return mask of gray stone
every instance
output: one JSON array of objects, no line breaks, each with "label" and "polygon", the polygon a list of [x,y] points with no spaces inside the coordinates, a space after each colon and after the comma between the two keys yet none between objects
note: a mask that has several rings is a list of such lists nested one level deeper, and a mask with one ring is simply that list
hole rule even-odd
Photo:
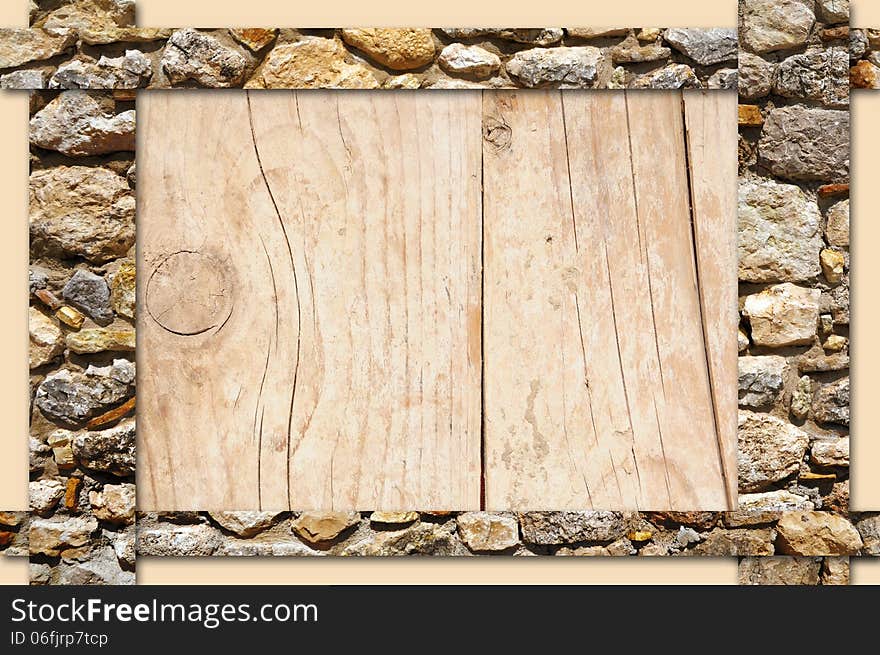
[{"label": "gray stone", "polygon": [[666,30],[664,34],[665,41],[680,52],[701,65],[708,66],[736,59],[738,49],[737,30],[724,28],[696,29],[685,29],[675,28]]},{"label": "gray stone", "polygon": [[804,431],[774,416],[740,410],[738,421],[738,475],[740,492],[764,491],[774,483],[786,479],[798,472],[809,442],[809,437]]},{"label": "gray stone", "polygon": [[137,533],[137,551],[140,556],[182,557],[211,556],[222,544],[222,537],[218,531],[210,526],[202,524],[194,525],[160,524],[156,526],[140,528]]},{"label": "gray stone", "polygon": [[112,546],[107,546],[96,550],[95,549],[86,561],[71,563],[62,563],[59,569],[58,585],[135,585],[135,575],[133,571],[126,571],[121,568],[116,552]]},{"label": "gray stone", "polygon": [[161,63],[170,81],[174,84],[192,80],[205,87],[224,88],[236,86],[242,82],[246,67],[246,60],[239,52],[222,44],[218,39],[193,29],[189,28],[175,31],[168,42]]},{"label": "gray stone", "polygon": [[820,466],[831,467],[848,467],[850,462],[850,441],[849,437],[842,437],[831,440],[819,440],[812,442],[810,450],[810,461]]},{"label": "gray stone", "polygon": [[790,283],[785,283],[770,287],[759,293],[747,296],[745,300],[743,312],[750,322],[752,341],[758,346],[779,347],[810,344],[816,336],[819,313],[819,303],[821,292],[817,289],[810,289],[796,286]]},{"label": "gray stone", "polygon": [[100,324],[105,325],[113,321],[113,313],[110,302],[111,297],[109,287],[103,278],[85,269],[78,269],[65,285],[62,291],[64,299],[84,312]]},{"label": "gray stone", "polygon": [[800,377],[793,393],[790,408],[791,415],[798,420],[805,420],[809,414],[812,401],[812,382],[809,376],[804,375]]},{"label": "gray stone", "polygon": [[497,73],[501,65],[500,58],[495,54],[478,46],[468,46],[458,43],[453,43],[442,49],[438,62],[443,69],[451,74],[468,76],[480,79],[488,78]]},{"label": "gray stone", "polygon": [[55,507],[60,499],[64,496],[66,487],[64,483],[56,479],[43,479],[29,482],[29,504],[31,509],[39,514],[45,514],[51,512]]},{"label": "gray stone", "polygon": [[124,55],[114,58],[103,56],[96,62],[78,59],[62,64],[49,81],[49,89],[132,89],[144,86],[152,74],[152,62],[139,50],[126,50]]},{"label": "gray stone", "polygon": [[762,53],[795,48],[806,43],[815,22],[815,16],[813,10],[813,0],[740,0],[739,30],[740,40],[750,52]]},{"label": "gray stone", "polygon": [[849,134],[850,124],[848,111],[819,109],[800,106],[785,106],[768,112],[759,146],[760,161],[777,176],[794,180],[848,181],[849,173]]},{"label": "gray stone", "polygon": [[849,0],[816,0],[816,7],[818,18],[825,24],[848,23],[850,15],[850,7]]},{"label": "gray stone", "polygon": [[746,494],[739,494],[739,502],[738,511],[724,513],[724,523],[729,527],[739,527],[772,523],[778,520],[783,512],[815,509],[814,505],[807,497],[784,490]]},{"label": "gray stone", "polygon": [[527,87],[592,88],[611,76],[611,63],[601,49],[589,46],[573,47],[536,48],[517,52],[506,64],[506,69],[509,75],[520,84]]},{"label": "gray stone", "polygon": [[651,62],[666,59],[670,56],[671,50],[657,43],[641,44],[634,36],[630,36],[622,42],[611,49],[612,60],[614,64]]},{"label": "gray stone", "polygon": [[630,88],[639,89],[677,89],[700,88],[700,82],[692,68],[684,64],[670,64],[660,69],[640,76],[630,84]]},{"label": "gray stone", "polygon": [[627,530],[626,518],[621,512],[598,511],[586,511],[582,512],[528,512],[520,515],[520,523],[525,543],[546,545],[567,544],[585,541],[610,542],[625,535]]},{"label": "gray stone", "polygon": [[114,531],[104,530],[104,535],[111,543],[118,559],[121,565],[128,569],[134,569],[136,562],[136,534],[137,528],[134,526],[130,526],[121,531]]},{"label": "gray stone", "polygon": [[821,563],[817,558],[807,557],[776,556],[772,557],[751,557],[743,558],[739,564],[739,585],[817,585],[819,581],[819,575]]},{"label": "gray stone", "polygon": [[20,70],[18,71],[13,71],[4,75],[0,76],[0,88],[6,89],[25,90],[29,90],[44,89],[46,85],[46,75],[43,71],[37,70]]},{"label": "gray stone", "polygon": [[803,281],[815,278],[820,274],[819,254],[822,244],[820,231],[821,217],[817,203],[808,198],[799,187],[770,180],[742,181],[739,186],[738,233],[739,280],[758,283]]},{"label": "gray stone", "polygon": [[738,73],[737,69],[720,69],[711,75],[708,80],[708,89],[721,89],[725,90],[736,89],[738,85]]},{"label": "gray stone", "polygon": [[29,215],[31,246],[33,254],[64,258],[83,257],[92,262],[101,263],[124,255],[135,242],[135,199],[125,179],[104,168],[79,166],[62,166],[33,172],[30,177]]},{"label": "gray stone", "polygon": [[275,524],[282,512],[242,511],[226,511],[222,512],[211,512],[210,516],[219,524],[226,529],[242,537],[248,538],[260,533],[271,527]]},{"label": "gray stone", "polygon": [[67,369],[61,369],[49,374],[38,387],[34,401],[37,407],[48,417],[64,424],[79,424],[121,402],[133,394],[135,378],[135,365],[127,360],[117,359],[110,365],[102,367],[89,366],[84,373]]},{"label": "gray stone", "polygon": [[45,270],[37,267],[29,267],[29,293],[33,294],[38,290],[45,289],[48,285],[48,275]]},{"label": "gray stone", "polygon": [[703,535],[701,543],[683,553],[687,555],[694,556],[726,557],[745,556],[766,556],[774,554],[773,538],[774,534],[771,529],[733,529],[717,528]]},{"label": "gray stone", "polygon": [[863,553],[870,555],[880,555],[880,514],[876,514],[863,517],[858,520],[856,526],[860,534],[863,541]]},{"label": "gray stone", "polygon": [[849,104],[849,55],[843,48],[831,48],[826,50],[811,51],[791,56],[779,63],[773,86],[774,93],[787,98],[813,100],[828,106],[843,107]]},{"label": "gray stone", "polygon": [[739,406],[758,408],[771,405],[776,402],[783,387],[788,369],[787,361],[782,357],[772,356],[746,356],[738,358],[739,374]]},{"label": "gray stone", "polygon": [[863,58],[869,49],[869,41],[864,31],[859,29],[850,29],[850,35],[849,52],[851,61],[855,61]]},{"label": "gray stone", "polygon": [[849,198],[836,203],[829,208],[827,214],[827,221],[825,231],[826,238],[829,244],[833,246],[849,248],[850,242],[850,203]]},{"label": "gray stone", "polygon": [[72,448],[75,456],[83,466],[90,469],[123,477],[134,475],[136,462],[135,451],[136,443],[135,438],[136,432],[134,420],[123,422],[112,428],[100,431],[92,431],[78,434],[72,441]]},{"label": "gray stone", "polygon": [[771,92],[776,64],[767,61],[763,58],[747,52],[740,52],[738,59],[738,92],[740,97],[747,100],[753,100],[765,97]]},{"label": "gray stone", "polygon": [[92,156],[121,151],[135,151],[135,111],[129,110],[115,115],[105,112],[97,100],[86,91],[74,90],[61,93],[30,120],[30,143],[41,148],[58,151],[69,156]]},{"label": "gray stone", "polygon": [[833,383],[820,386],[813,400],[812,409],[814,419],[819,423],[828,423],[848,426],[850,419],[850,379],[846,377]]},{"label": "gray stone", "polygon": [[454,522],[448,522],[444,524],[426,523],[417,523],[403,530],[387,532],[373,532],[364,537],[342,547],[337,553],[343,556],[376,556],[380,557],[424,555],[439,556],[461,556],[470,555],[470,551],[464,546],[455,531]]}]

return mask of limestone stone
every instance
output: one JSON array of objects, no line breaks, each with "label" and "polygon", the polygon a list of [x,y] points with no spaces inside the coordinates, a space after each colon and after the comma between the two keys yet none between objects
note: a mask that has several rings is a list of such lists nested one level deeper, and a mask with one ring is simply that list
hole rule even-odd
[{"label": "limestone stone", "polygon": [[135,330],[131,328],[118,329],[99,328],[95,329],[86,329],[68,334],[66,338],[66,345],[72,351],[78,354],[89,354],[110,351],[134,351],[136,345]]},{"label": "limestone stone", "polygon": [[251,28],[243,29],[229,29],[230,33],[233,37],[237,41],[253,52],[258,52],[272,43],[275,39],[277,35],[277,29]]},{"label": "limestone stone", "polygon": [[760,161],[769,168],[772,173],[786,179],[799,180],[826,180],[831,181],[847,179],[849,174],[849,134],[850,124],[848,111],[812,108],[796,105],[772,109],[768,113],[759,145]]},{"label": "limestone stone", "polygon": [[757,345],[771,347],[781,347],[808,344],[816,337],[821,292],[817,289],[803,288],[790,283],[771,286],[760,293],[746,296],[743,313],[749,318],[752,340]]},{"label": "limestone stone", "polygon": [[624,36],[630,32],[630,28],[622,27],[605,27],[603,28],[567,28],[567,32],[570,37],[584,39],[588,39],[618,36]]},{"label": "limestone stone", "polygon": [[83,311],[99,324],[106,324],[113,320],[113,315],[110,303],[110,289],[103,278],[85,269],[78,269],[63,287],[62,294],[66,301]]},{"label": "limestone stone", "polygon": [[55,517],[49,518],[36,518],[31,521],[28,536],[30,554],[46,555],[52,557],[58,556],[64,550],[83,547],[89,544],[91,535],[98,529],[98,523],[94,518],[76,517]]},{"label": "limestone stone", "polygon": [[741,410],[738,419],[738,475],[740,492],[751,492],[764,491],[774,483],[786,479],[798,472],[809,442],[809,437],[803,430],[774,416]]},{"label": "limestone stone", "polygon": [[724,28],[696,29],[685,29],[675,28],[666,30],[663,36],[665,41],[681,53],[703,66],[714,65],[726,61],[737,59],[738,43],[736,30]]},{"label": "limestone stone", "polygon": [[239,52],[226,46],[215,37],[190,28],[175,31],[169,40],[161,61],[161,65],[173,85],[192,80],[203,86],[217,88],[225,88],[237,86],[242,82],[247,62]]},{"label": "limestone stone", "polygon": [[78,29],[101,27],[110,25],[117,26],[131,26],[135,24],[135,0],[76,0],[42,4],[61,5],[50,12],[43,23],[52,26],[68,26]]},{"label": "limestone stone", "polygon": [[800,377],[793,393],[790,408],[791,415],[798,420],[803,420],[807,418],[812,402],[812,382],[809,376],[804,375]]},{"label": "limestone stone", "polygon": [[823,273],[828,283],[832,285],[840,284],[843,279],[846,259],[843,253],[837,250],[831,249],[823,249],[820,254],[820,262]]},{"label": "limestone stone", "polygon": [[865,56],[870,46],[867,36],[864,30],[860,29],[850,29],[849,34],[850,39],[849,48],[850,57],[851,61],[855,61]]},{"label": "limestone stone", "polygon": [[502,551],[519,546],[519,532],[517,520],[513,517],[485,512],[468,512],[457,516],[457,522],[459,535],[466,545],[473,551]]},{"label": "limestone stone", "polygon": [[745,332],[740,328],[738,331],[737,342],[738,340],[738,352],[741,353],[745,351],[749,346],[749,339]]},{"label": "limestone stone", "polygon": [[771,355],[769,356],[746,356],[738,358],[739,374],[739,402],[740,406],[757,408],[771,405],[776,402],[784,385],[788,369],[788,364],[785,358]]},{"label": "limestone stone", "polygon": [[823,564],[821,576],[821,584],[826,585],[848,585],[850,580],[850,562],[848,557],[828,557],[823,560]]},{"label": "limestone stone", "polygon": [[420,555],[443,556],[463,556],[471,554],[458,537],[453,522],[440,525],[432,523],[416,523],[403,530],[386,532],[377,532],[346,545],[337,552],[343,556],[405,556]]},{"label": "limestone stone", "polygon": [[665,47],[658,43],[651,43],[643,45],[632,35],[611,49],[612,60],[614,64],[627,63],[634,63],[649,62],[661,60],[668,58],[671,52],[669,48]]},{"label": "limestone stone", "polygon": [[435,50],[431,29],[417,28],[358,28],[356,29],[343,29],[341,33],[343,40],[350,45],[362,51],[375,61],[384,66],[393,70],[408,70],[420,68],[429,64],[433,61]]},{"label": "limestone stone", "polygon": [[647,42],[652,42],[658,40],[662,34],[662,30],[659,28],[641,28],[637,35],[637,40]]},{"label": "limestone stone", "polygon": [[849,0],[816,0],[817,17],[823,22],[829,24],[849,22],[850,10]]},{"label": "limestone stone", "polygon": [[849,57],[846,50],[840,47],[809,51],[789,57],[779,63],[773,85],[773,92],[783,97],[816,101],[828,106],[841,107],[849,104],[849,83],[848,79]]},{"label": "limestone stone", "polygon": [[779,50],[796,48],[806,43],[815,21],[813,0],[742,0],[740,4],[739,30],[740,38],[747,49],[755,53],[765,53]]},{"label": "limestone stone", "polygon": [[836,353],[844,351],[847,347],[849,342],[847,338],[840,335],[832,334],[822,343],[822,347],[825,352]]},{"label": "limestone stone", "polygon": [[747,52],[740,52],[738,58],[738,92],[740,97],[749,100],[753,100],[765,97],[771,92],[776,64],[769,62],[763,58]]},{"label": "limestone stone", "polygon": [[624,516],[621,512],[599,511],[585,511],[583,512],[528,512],[520,515],[520,521],[524,542],[532,544],[548,545],[574,543],[584,541],[610,542],[626,534],[628,527]]},{"label": "limestone stone", "polygon": [[740,527],[771,523],[777,521],[783,512],[814,509],[814,503],[805,496],[793,493],[786,490],[777,490],[768,492],[740,494],[738,510],[724,514],[724,524],[730,527]]},{"label": "limestone stone", "polygon": [[79,31],[79,36],[83,43],[90,45],[105,45],[119,42],[124,43],[148,43],[168,39],[173,33],[173,29],[159,28],[117,27],[108,27],[101,29],[83,29]]},{"label": "limestone stone", "polygon": [[716,528],[702,536],[702,541],[697,545],[684,552],[688,555],[713,556],[765,556],[774,554],[773,535],[771,529],[732,529]]},{"label": "limestone stone", "polygon": [[152,62],[139,50],[127,50],[123,56],[112,58],[103,56],[96,62],[78,59],[62,64],[49,80],[49,89],[132,89],[144,86],[152,74]]},{"label": "limestone stone", "polygon": [[819,556],[856,554],[862,546],[862,540],[858,531],[846,518],[829,512],[811,511],[803,511],[784,514],[777,524],[779,549],[784,553],[794,555]]},{"label": "limestone stone", "polygon": [[500,58],[495,54],[478,46],[468,46],[458,43],[454,43],[443,48],[438,60],[441,67],[450,74],[469,76],[478,79],[486,79],[497,73],[501,65]]},{"label": "limestone stone", "polygon": [[133,475],[135,470],[135,422],[132,420],[123,422],[107,430],[79,433],[72,441],[72,448],[75,456],[84,467],[122,477]]},{"label": "limestone stone", "polygon": [[820,561],[815,558],[805,557],[777,556],[775,557],[748,557],[741,560],[739,564],[739,584],[744,585],[817,585],[819,581]]},{"label": "limestone stone", "polygon": [[306,37],[299,41],[277,45],[270,51],[262,65],[258,68],[253,77],[245,84],[245,88],[377,88],[379,84],[372,72],[365,66],[359,63],[349,63],[350,56],[338,40],[318,37]]},{"label": "limestone stone", "polygon": [[360,520],[360,514],[356,512],[304,512],[292,522],[292,529],[297,535],[309,542],[314,543],[328,542],[334,540],[346,530],[358,524]]},{"label": "limestone stone", "polygon": [[525,87],[594,88],[599,81],[611,76],[611,63],[600,48],[589,46],[536,48],[516,52],[506,65],[506,70],[513,79]]},{"label": "limestone stone", "polygon": [[223,527],[241,537],[248,538],[260,533],[274,525],[282,513],[278,512],[248,511],[223,511],[223,512],[210,512],[210,517]]},{"label": "limestone stone", "polygon": [[725,68],[717,71],[710,76],[707,83],[709,89],[723,89],[725,90],[736,89],[738,85],[738,73],[737,69],[731,68]]},{"label": "limestone stone", "polygon": [[121,151],[133,151],[135,146],[135,111],[129,110],[115,115],[106,113],[97,100],[83,90],[64,91],[30,119],[30,143],[41,148],[58,151],[72,157],[98,155]]},{"label": "limestone stone", "polygon": [[42,479],[29,482],[29,504],[31,509],[39,514],[45,514],[53,510],[64,495],[65,491],[65,485],[62,481],[55,479]]},{"label": "limestone stone", "polygon": [[435,89],[486,89],[484,83],[476,82],[463,79],[453,79],[444,77],[439,79],[428,86],[428,88]]},{"label": "limestone stone", "polygon": [[421,87],[421,79],[417,75],[410,73],[403,74],[390,77],[383,83],[383,88],[392,89],[417,89]]},{"label": "limestone stone", "polygon": [[850,382],[848,376],[833,383],[821,385],[813,400],[812,408],[814,419],[820,423],[829,423],[843,425],[849,425],[850,417]]},{"label": "limestone stone", "polygon": [[827,216],[827,221],[825,231],[826,238],[831,246],[848,248],[850,244],[850,220],[849,199],[845,199],[837,202],[828,209]]},{"label": "limestone stone", "polygon": [[858,61],[850,70],[849,75],[849,84],[855,88],[876,89],[880,88],[880,66],[876,63],[866,60]]},{"label": "limestone stone", "polygon": [[134,523],[135,517],[135,485],[126,483],[124,484],[106,484],[101,491],[90,491],[89,496],[89,501],[95,517],[99,520],[115,524],[129,525]]},{"label": "limestone stone", "polygon": [[55,315],[60,321],[69,327],[76,329],[81,328],[85,320],[85,316],[74,308],[66,305],[59,308]]},{"label": "limestone stone", "polygon": [[806,281],[819,275],[818,255],[822,244],[820,229],[821,217],[817,203],[808,198],[799,187],[770,180],[742,181],[739,186],[738,219],[739,280],[758,283]]},{"label": "limestone stone", "polygon": [[858,520],[856,526],[863,541],[863,553],[870,555],[880,555],[880,514],[876,514],[863,517]]},{"label": "limestone stone", "polygon": [[219,548],[222,542],[222,535],[215,529],[210,526],[202,524],[192,525],[177,525],[164,523],[156,526],[138,528],[137,534],[137,551],[140,556],[187,557],[210,556]]},{"label": "limestone stone", "polygon": [[34,69],[30,70],[21,70],[13,71],[4,75],[0,76],[0,88],[7,89],[29,90],[44,89],[46,86],[47,74],[39,69]]},{"label": "limestone stone", "polygon": [[30,175],[29,212],[31,247],[34,254],[59,257],[83,257],[92,262],[102,263],[125,254],[135,241],[135,200],[124,178],[104,168],[77,166],[62,166],[36,171]]},{"label": "limestone stone", "polygon": [[133,571],[122,570],[116,551],[112,546],[106,546],[92,552],[87,560],[79,562],[63,562],[59,567],[58,580],[57,584],[64,585],[135,585],[135,575]]},{"label": "limestone stone", "polygon": [[497,37],[506,40],[515,42],[540,46],[547,46],[555,44],[561,41],[564,35],[564,28],[552,28],[507,28],[493,31]]},{"label": "limestone stone", "polygon": [[56,464],[59,469],[66,469],[73,468],[76,463],[72,448],[72,443],[75,433],[68,430],[60,429],[54,431],[47,436],[47,445],[51,447]]},{"label": "limestone stone", "polygon": [[119,268],[111,277],[110,287],[112,308],[117,314],[134,319],[136,312],[136,264],[132,261],[128,260],[120,263]]},{"label": "limestone stone", "polygon": [[0,525],[11,527],[16,527],[22,524],[25,516],[23,512],[12,512],[2,511],[0,514]]},{"label": "limestone stone", "polygon": [[831,441],[814,441],[811,446],[810,459],[813,463],[822,466],[831,466],[848,467],[850,460],[850,441],[849,437],[842,437]]},{"label": "limestone stone", "polygon": [[687,65],[674,63],[652,72],[639,76],[630,84],[630,88],[672,89],[700,88],[700,82],[692,68]]},{"label": "limestone stone", "polygon": [[0,69],[12,68],[32,62],[46,60],[61,54],[76,44],[76,35],[73,30],[65,28],[35,29],[7,28],[0,28]]},{"label": "limestone stone", "polygon": [[29,352],[29,368],[34,369],[47,364],[63,353],[64,345],[62,332],[57,323],[34,307],[29,308],[29,337],[30,341]]},{"label": "limestone stone", "polygon": [[414,511],[408,512],[388,512],[379,511],[372,512],[369,519],[371,523],[391,525],[402,525],[412,523],[420,519],[419,513]]},{"label": "limestone stone", "polygon": [[48,417],[65,424],[78,424],[93,416],[122,401],[132,394],[135,380],[135,365],[127,360],[117,359],[111,365],[100,367],[90,365],[84,373],[64,368],[49,374],[37,388],[34,403]]},{"label": "limestone stone", "polygon": [[756,105],[750,105],[740,104],[738,107],[738,125],[742,127],[761,127],[764,122],[763,116],[760,108]]}]

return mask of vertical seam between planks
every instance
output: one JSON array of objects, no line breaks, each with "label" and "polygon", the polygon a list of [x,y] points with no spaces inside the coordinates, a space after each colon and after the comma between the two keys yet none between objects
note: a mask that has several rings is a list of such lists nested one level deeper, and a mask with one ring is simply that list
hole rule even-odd
[{"label": "vertical seam between planks", "polygon": [[481,511],[485,511],[487,507],[486,497],[487,491],[486,432],[485,341],[485,327],[486,321],[485,300],[486,296],[485,289],[486,282],[485,253],[486,236],[485,231],[485,175],[484,158],[485,150],[483,132],[485,113],[485,91],[480,91],[481,106],[480,111],[480,132],[479,136],[480,150],[480,447],[479,451],[480,467],[480,496],[479,503]]},{"label": "vertical seam between planks", "polygon": [[[681,92],[681,114],[684,142],[684,153],[685,171],[688,188],[688,206],[691,223],[691,238],[695,278],[696,278],[698,306],[705,362],[705,370],[709,391],[712,421],[715,435],[716,447],[728,510],[734,510],[736,506],[735,498],[728,479],[723,445],[719,428],[715,390],[710,359],[708,336],[706,332],[706,322],[704,312],[704,303],[703,287],[701,278],[698,248],[698,235],[696,222],[695,199],[693,179],[691,172],[690,141],[687,119],[687,112],[684,92]],[[705,122],[705,112],[701,116]]]}]

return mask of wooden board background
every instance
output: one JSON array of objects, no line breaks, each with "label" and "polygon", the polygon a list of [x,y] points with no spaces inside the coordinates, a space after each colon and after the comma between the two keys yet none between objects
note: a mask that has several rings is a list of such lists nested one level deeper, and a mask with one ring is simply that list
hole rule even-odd
[{"label": "wooden board background", "polygon": [[139,156],[139,506],[144,510],[231,509],[731,509],[735,502],[736,349],[735,160],[735,94],[543,92],[192,92],[140,97]]}]

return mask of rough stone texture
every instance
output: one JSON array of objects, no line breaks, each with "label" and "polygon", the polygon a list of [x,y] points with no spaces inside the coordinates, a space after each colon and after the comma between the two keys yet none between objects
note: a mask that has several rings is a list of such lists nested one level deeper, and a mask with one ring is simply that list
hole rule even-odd
[{"label": "rough stone texture", "polygon": [[848,467],[850,460],[850,440],[848,436],[830,441],[814,441],[811,446],[810,458],[812,462],[820,466],[831,467]]},{"label": "rough stone texture", "polygon": [[849,82],[848,78],[849,60],[848,52],[843,48],[837,47],[825,50],[811,51],[789,57],[779,63],[773,85],[773,92],[784,97],[817,101],[827,106],[841,107],[849,104]]},{"label": "rough stone texture", "polygon": [[0,28],[0,69],[10,68],[36,61],[45,60],[61,54],[76,44],[76,33],[69,29],[63,28],[40,30],[31,30],[11,28]]},{"label": "rough stone texture", "polygon": [[819,314],[819,302],[821,294],[820,290],[801,287],[788,283],[773,286],[757,294],[746,296],[743,314],[749,319],[752,341],[758,345],[770,347],[778,347],[808,344],[816,337]]},{"label": "rough stone texture", "polygon": [[46,87],[47,74],[40,70],[25,70],[18,70],[4,75],[0,75],[0,88],[7,89],[22,89],[26,90],[35,89],[42,89]]},{"label": "rough stone texture", "polygon": [[880,555],[880,515],[873,515],[864,517],[857,521],[856,526],[863,541],[863,552],[869,555]]},{"label": "rough stone texture", "polygon": [[185,557],[212,555],[220,545],[222,540],[218,531],[206,525],[174,525],[164,524],[160,527],[138,529],[137,538],[137,548],[138,554],[146,556]]},{"label": "rough stone texture", "polygon": [[788,364],[785,358],[777,356],[745,356],[739,358],[739,406],[758,408],[774,404],[782,390],[788,370]]},{"label": "rough stone texture", "polygon": [[567,544],[585,541],[612,541],[624,535],[627,530],[627,525],[623,514],[617,512],[590,511],[586,512],[534,512],[520,515],[520,521],[524,542],[534,544]]},{"label": "rough stone texture", "polygon": [[64,497],[65,491],[65,485],[60,480],[49,478],[29,482],[29,503],[32,510],[39,514],[45,514],[53,510],[60,500]]},{"label": "rough stone texture", "polygon": [[419,520],[419,513],[414,511],[406,512],[387,512],[377,511],[370,514],[369,519],[371,523],[390,525],[405,525]]},{"label": "rough stone texture", "polygon": [[738,475],[740,492],[766,491],[773,483],[786,479],[798,472],[809,442],[809,437],[804,431],[774,416],[746,411],[740,411],[738,422]]},{"label": "rough stone texture", "polygon": [[29,307],[29,338],[30,342],[29,355],[29,368],[34,369],[49,363],[63,353],[64,347],[63,334],[57,322],[34,307]]},{"label": "rough stone texture", "polygon": [[779,549],[784,553],[795,555],[844,555],[857,554],[862,546],[862,541],[859,533],[848,520],[843,517],[828,512],[806,511],[786,513],[777,524]]},{"label": "rough stone texture", "polygon": [[832,24],[837,23],[844,23],[849,21],[850,13],[850,5],[849,0],[816,0],[816,5],[817,15],[820,20],[826,23]]},{"label": "rough stone texture", "polygon": [[122,477],[133,475],[135,470],[135,421],[121,422],[118,426],[105,430],[80,433],[72,441],[73,452],[78,461],[86,468]]},{"label": "rough stone texture", "polygon": [[849,79],[849,83],[853,88],[864,89],[880,89],[880,68],[878,59],[873,52],[870,56],[872,60],[865,60],[857,62],[850,70]]},{"label": "rough stone texture", "polygon": [[823,249],[820,254],[820,263],[825,280],[831,285],[838,285],[843,281],[846,262],[845,256],[842,252],[832,249]]},{"label": "rough stone texture", "polygon": [[599,85],[601,81],[610,75],[610,63],[606,55],[598,48],[587,46],[578,47],[538,48],[517,52],[505,67],[509,75],[526,87],[592,88]]},{"label": "rough stone texture", "polygon": [[840,247],[848,248],[850,244],[850,221],[849,198],[838,202],[831,206],[827,212],[827,219],[825,231],[825,235],[829,245]]},{"label": "rough stone texture", "polygon": [[768,113],[759,145],[759,155],[762,162],[774,175],[793,180],[825,180],[832,181],[848,179],[849,173],[849,112],[845,111],[811,108],[796,105],[773,109]]},{"label": "rough stone texture", "polygon": [[298,42],[278,45],[269,54],[266,60],[244,87],[249,88],[377,88],[379,84],[375,77],[368,68],[358,63],[348,63],[349,55],[338,40],[315,37],[307,37]]},{"label": "rough stone texture", "polygon": [[812,379],[805,375],[800,377],[793,393],[790,406],[791,415],[797,420],[803,420],[807,418],[811,407],[812,399]]},{"label": "rough stone texture", "polygon": [[113,320],[113,313],[110,304],[110,289],[103,278],[85,269],[78,269],[65,285],[62,291],[64,299],[85,313],[98,323],[103,325]]},{"label": "rough stone texture", "polygon": [[777,282],[798,282],[815,278],[819,273],[819,263],[818,254],[822,246],[820,230],[821,220],[818,205],[813,201],[797,186],[777,183],[771,180],[741,183],[739,188],[738,231],[739,280],[758,283]]},{"label": "rough stone texture", "polygon": [[315,512],[304,512],[293,522],[292,527],[296,534],[309,542],[318,543],[330,541],[338,537],[341,533],[359,522],[361,516],[356,512],[329,512],[325,513]]},{"label": "rough stone texture", "polygon": [[44,414],[64,425],[76,425],[122,401],[132,394],[135,379],[134,364],[125,360],[115,360],[113,364],[105,367],[89,366],[85,372],[80,372],[69,369],[61,369],[49,374],[37,389],[34,402]]},{"label": "rough stone texture", "polygon": [[211,512],[209,516],[224,528],[242,537],[251,537],[262,532],[272,526],[281,514],[280,512],[240,511],[235,512],[226,511],[222,512]]},{"label": "rough stone texture", "polygon": [[124,254],[134,243],[135,199],[125,179],[106,169],[80,166],[62,166],[33,172],[30,177],[30,204],[29,213],[31,244],[32,251],[38,254],[62,257],[84,257],[92,262],[101,263]]},{"label": "rough stone texture", "polygon": [[65,341],[68,348],[78,354],[89,354],[110,351],[134,351],[136,345],[135,332],[132,328],[113,329],[102,328],[98,329],[84,329],[77,332],[68,334]]},{"label": "rough stone texture", "polygon": [[775,73],[776,64],[768,61],[758,56],[745,52],[740,52],[738,58],[738,92],[740,97],[749,100],[753,100],[765,97],[770,94]]},{"label": "rough stone texture", "polygon": [[161,64],[170,81],[175,84],[192,80],[205,87],[224,88],[238,85],[243,79],[246,67],[246,59],[238,52],[224,45],[216,38],[193,29],[184,29],[175,32],[168,41],[168,45],[162,58]]},{"label": "rough stone texture", "polygon": [[230,33],[236,41],[244,45],[250,50],[254,52],[261,50],[271,44],[277,37],[278,29],[251,28],[246,28],[244,29],[229,29]]},{"label": "rough stone texture", "polygon": [[739,565],[739,583],[743,585],[818,585],[821,561],[817,558],[781,556],[775,557],[750,557],[742,559]]},{"label": "rough stone texture", "polygon": [[49,81],[48,87],[52,89],[103,89],[110,88],[133,89],[145,85],[152,74],[152,64],[149,58],[137,50],[127,50],[123,56],[112,58],[103,56],[96,62],[77,59],[61,65]]},{"label": "rough stone texture", "polygon": [[466,46],[459,43],[447,45],[442,51],[438,60],[441,67],[449,73],[455,75],[469,76],[478,79],[488,78],[497,73],[501,65],[500,57],[478,46]]},{"label": "rough stone texture", "polygon": [[41,554],[53,557],[60,555],[63,551],[87,546],[90,542],[90,535],[98,529],[98,522],[94,519],[80,517],[60,518],[54,517],[47,519],[33,519],[30,524],[30,529],[28,533],[28,541],[31,554]]},{"label": "rough stone texture", "polygon": [[95,97],[84,91],[64,91],[30,120],[30,143],[41,148],[58,151],[69,156],[90,156],[122,151],[133,151],[135,144],[135,111],[129,110],[116,114],[107,113]]},{"label": "rough stone texture", "polygon": [[764,53],[797,47],[806,43],[815,21],[813,10],[813,0],[741,0],[739,7],[739,36],[745,48],[754,53]]},{"label": "rough stone texture", "polygon": [[671,64],[663,68],[636,78],[628,87],[636,89],[686,89],[699,87],[700,83],[693,69],[685,64]]},{"label": "rough stone texture", "polygon": [[471,512],[459,515],[457,519],[458,531],[464,543],[473,551],[502,551],[519,546],[519,533],[518,524],[515,518],[511,516],[505,516],[484,512]]},{"label": "rough stone texture", "polygon": [[723,28],[701,29],[682,29],[676,28],[666,30],[663,36],[665,41],[674,48],[703,66],[707,66],[736,59],[738,50],[738,43],[736,30]]},{"label": "rough stone texture", "polygon": [[135,517],[135,486],[131,484],[105,484],[102,491],[93,491],[89,493],[89,502],[97,519],[111,523],[128,525],[134,523]]},{"label": "rough stone texture", "polygon": [[849,378],[847,377],[834,383],[821,385],[813,400],[812,411],[816,421],[820,423],[830,423],[848,426],[850,418],[850,387]]},{"label": "rough stone texture", "polygon": [[370,28],[342,29],[341,34],[344,41],[362,51],[378,63],[393,70],[407,70],[416,69],[431,63],[434,57],[435,48],[430,29]]},{"label": "rough stone texture", "polygon": [[634,63],[651,62],[668,59],[670,55],[670,49],[655,42],[643,45],[639,40],[632,36],[612,48],[611,52],[613,64]]}]

